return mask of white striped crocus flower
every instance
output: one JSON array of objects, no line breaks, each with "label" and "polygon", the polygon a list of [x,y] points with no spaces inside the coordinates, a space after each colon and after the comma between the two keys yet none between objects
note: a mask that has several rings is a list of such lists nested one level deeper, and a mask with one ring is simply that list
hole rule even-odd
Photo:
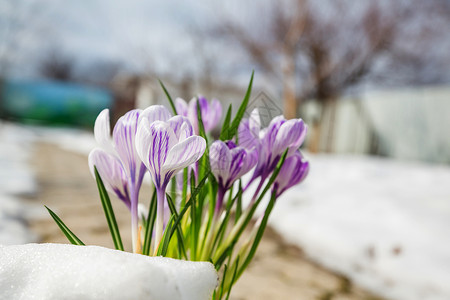
[{"label": "white striped crocus flower", "polygon": [[164,204],[166,200],[166,189],[168,184],[175,174],[199,160],[206,148],[206,142],[204,138],[193,134],[193,129],[191,124],[188,119],[182,116],[176,116],[163,120],[151,121],[156,118],[146,117],[152,115],[152,113],[146,113],[153,108],[149,108],[144,111],[139,124],[136,135],[136,149],[139,156],[151,174],[152,180],[156,188],[157,196],[157,215],[155,233],[156,246],[160,242],[162,237],[164,224]]},{"label": "white striped crocus flower", "polygon": [[255,148],[249,150],[243,147],[238,146],[232,141],[227,141],[225,142],[218,140],[211,145],[209,152],[210,157],[211,171],[215,177],[218,183],[218,190],[215,211],[215,215],[217,216],[221,209],[223,204],[223,199],[227,190],[230,189],[234,182],[252,169],[256,165],[258,158],[258,154]]},{"label": "white striped crocus flower", "polygon": [[[94,128],[94,137],[101,147],[93,149],[89,156],[89,163],[91,171],[94,175],[94,166],[96,166],[100,176],[104,182],[107,189],[115,193],[127,206],[130,210],[131,215],[132,241],[133,251],[137,253],[141,252],[141,246],[139,240],[139,225],[138,206],[139,194],[146,168],[137,154],[135,143],[135,138],[138,124],[144,111],[137,109],[128,112],[118,120],[115,126],[111,138],[110,129],[109,110],[105,109],[99,115],[96,120]],[[161,109],[162,106],[156,108],[152,115],[153,121],[156,117],[164,119],[169,117],[167,109]]]}]

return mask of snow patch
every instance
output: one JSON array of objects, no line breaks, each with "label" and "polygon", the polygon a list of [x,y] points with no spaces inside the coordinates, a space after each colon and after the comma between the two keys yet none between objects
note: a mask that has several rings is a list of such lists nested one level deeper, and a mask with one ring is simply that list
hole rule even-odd
[{"label": "snow patch", "polygon": [[271,225],[289,241],[302,247],[309,256],[324,265],[348,276],[356,282],[377,293],[393,299],[441,300],[450,299],[450,243],[448,232],[450,225],[450,167],[415,163],[398,162],[393,160],[362,156],[306,155],[311,163],[311,172],[304,183],[291,189],[279,198],[269,221]]},{"label": "snow patch", "polygon": [[160,257],[151,257],[135,254],[94,246],[79,246],[59,244],[27,244],[16,246],[0,246],[0,256],[2,260],[0,267],[0,299],[7,299],[93,299],[180,300],[209,300],[218,281],[217,274],[212,264],[208,262],[192,262]]}]

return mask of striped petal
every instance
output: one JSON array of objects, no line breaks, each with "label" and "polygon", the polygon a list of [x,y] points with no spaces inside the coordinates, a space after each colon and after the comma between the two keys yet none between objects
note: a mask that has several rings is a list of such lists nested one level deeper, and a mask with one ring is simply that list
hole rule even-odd
[{"label": "striped petal", "polygon": [[258,131],[254,130],[251,129],[250,124],[250,120],[248,119],[244,119],[240,124],[238,128],[238,139],[239,145],[245,148],[250,149],[254,147],[259,148],[260,144],[259,133],[259,129]]},{"label": "striped petal", "polygon": [[109,109],[103,109],[100,113],[96,119],[94,127],[94,136],[98,144],[105,150],[110,153],[115,153],[112,142],[110,124]]},{"label": "striped petal", "polygon": [[177,115],[169,119],[167,122],[169,125],[173,130],[178,140],[181,141],[194,134],[193,128],[188,118],[181,116]]},{"label": "striped petal", "polygon": [[99,148],[94,148],[90,153],[88,159],[89,168],[95,179],[94,165],[96,167],[101,178],[104,183],[107,190],[116,194],[118,198],[122,200],[127,206],[129,208],[131,207],[131,203],[129,198],[127,177],[123,168],[118,158]]},{"label": "striped petal", "polygon": [[183,141],[178,143],[171,148],[168,154],[165,162],[163,168],[163,172],[169,175],[170,178],[166,178],[166,180],[170,180],[171,177],[179,171],[198,161],[203,154],[206,148],[206,143],[205,139],[199,136],[191,136]]},{"label": "striped petal", "polygon": [[219,183],[225,185],[229,178],[230,174],[230,169],[231,165],[232,157],[230,150],[226,143],[218,140],[214,142],[210,147],[209,152],[209,156],[211,168],[211,171],[214,175]]},{"label": "striped petal", "polygon": [[273,143],[272,152],[277,154],[281,154],[285,150],[290,147],[299,147],[303,140],[305,136],[305,130],[306,130],[304,122],[300,119],[292,119],[285,122],[280,126],[275,139]]},{"label": "striped petal", "polygon": [[157,187],[161,188],[163,183],[162,180],[165,174],[164,173],[163,166],[168,154],[169,150],[176,144],[177,140],[175,134],[168,124],[162,121],[156,121],[150,124],[147,119],[143,119],[138,128],[136,136],[136,149],[139,156],[152,175],[152,179]]},{"label": "striped petal", "polygon": [[258,161],[258,151],[254,148],[250,150],[251,151],[246,150],[246,154],[244,158],[243,162],[238,173],[237,172],[236,179],[237,179],[241,177],[245,174],[249,172],[252,168],[254,168],[256,164]]},{"label": "striped petal", "polygon": [[186,117],[188,116],[188,105],[186,101],[184,99],[180,98],[176,98],[175,101],[175,107],[178,115]]},{"label": "striped petal", "polygon": [[[215,99],[212,99],[211,103],[210,103],[208,115],[210,117],[206,117],[209,119],[208,125],[209,127],[207,131],[209,131],[215,128],[220,121],[222,116],[222,106],[219,100]],[[203,114],[202,112],[202,116],[203,118]]]},{"label": "striped petal", "polygon": [[139,117],[142,111],[138,109],[128,112],[118,120],[114,128],[113,137],[115,148],[120,159],[129,177],[136,182],[138,180],[139,172],[138,168],[140,168],[141,162],[136,152],[135,142],[135,138],[138,124]]},{"label": "striped petal", "polygon": [[277,196],[281,195],[285,191],[291,187],[303,181],[306,177],[309,171],[309,162],[305,160],[299,151],[297,151],[291,156],[286,159],[274,183],[274,187],[277,188]]},{"label": "striped petal", "polygon": [[149,121],[149,125],[155,121],[166,121],[170,118],[172,117],[172,116],[169,110],[165,107],[161,105],[153,105],[143,110],[139,120],[140,123],[142,119],[146,119]]},{"label": "striped petal", "polygon": [[230,174],[229,179],[230,183],[229,181],[227,184],[231,184],[237,177],[243,165],[247,154],[245,149],[241,147],[238,147],[230,150],[232,159],[229,171]]}]

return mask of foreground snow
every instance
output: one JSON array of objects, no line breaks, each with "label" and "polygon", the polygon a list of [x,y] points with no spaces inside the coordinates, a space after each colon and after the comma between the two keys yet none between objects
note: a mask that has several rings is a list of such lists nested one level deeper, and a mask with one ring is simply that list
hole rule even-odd
[{"label": "foreground snow", "polygon": [[392,299],[450,299],[450,168],[414,163],[403,163],[385,159],[365,157],[320,155],[306,155],[311,162],[311,172],[303,185],[295,187],[279,199],[270,220],[270,224],[289,241],[302,247],[309,256],[320,263],[348,276],[361,285]]},{"label": "foreground snow", "polygon": [[190,262],[160,257],[150,257],[94,246],[80,246],[57,244],[28,244],[24,245],[0,247],[0,256],[2,260],[0,267],[0,299],[45,299],[49,300],[70,299],[109,299],[176,300],[209,300],[217,283],[217,274],[212,264],[208,262]]}]

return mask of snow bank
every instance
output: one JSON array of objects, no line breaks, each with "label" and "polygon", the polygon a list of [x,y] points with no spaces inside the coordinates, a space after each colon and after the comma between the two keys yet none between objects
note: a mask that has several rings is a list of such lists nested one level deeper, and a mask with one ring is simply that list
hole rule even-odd
[{"label": "snow bank", "polygon": [[306,155],[311,162],[311,170],[309,176],[304,183],[287,192],[278,200],[269,222],[279,232],[289,241],[302,247],[310,257],[328,267],[347,275],[358,283],[386,297],[394,299],[441,300],[450,299],[450,167],[401,162],[386,159],[366,157],[326,155]]},{"label": "snow bank", "polygon": [[48,300],[73,299],[104,299],[187,300],[210,300],[218,279],[213,265],[208,262],[191,262],[159,257],[150,257],[94,246],[79,246],[59,244],[28,244],[24,245],[0,247],[0,299],[44,299]]}]

